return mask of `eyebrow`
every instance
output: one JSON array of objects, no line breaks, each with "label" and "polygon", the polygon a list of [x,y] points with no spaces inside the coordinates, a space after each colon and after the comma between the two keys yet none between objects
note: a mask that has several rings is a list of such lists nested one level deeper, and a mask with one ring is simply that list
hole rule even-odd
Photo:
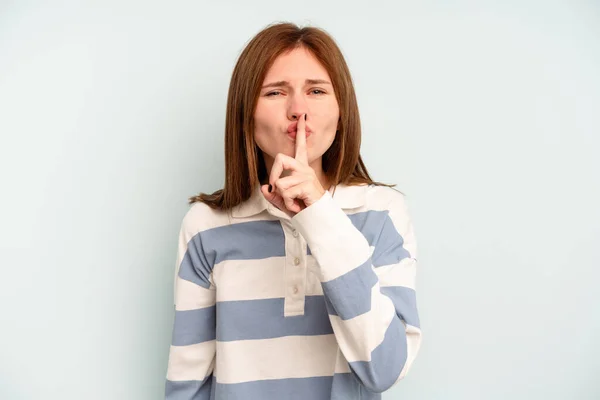
[{"label": "eyebrow", "polygon": [[[285,86],[289,87],[290,85],[288,81],[276,81],[278,82],[273,82],[265,85],[261,88],[263,89],[273,87],[278,87]],[[305,84],[306,85],[323,84],[327,84],[332,85],[329,81],[321,79],[306,79]]]}]

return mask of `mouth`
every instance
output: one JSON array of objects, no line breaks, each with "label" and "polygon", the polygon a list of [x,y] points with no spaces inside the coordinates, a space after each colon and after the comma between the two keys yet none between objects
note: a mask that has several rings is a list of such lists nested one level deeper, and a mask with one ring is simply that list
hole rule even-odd
[{"label": "mouth", "polygon": [[[293,122],[288,126],[287,133],[289,136],[295,139],[297,132],[297,122]],[[305,125],[306,138],[308,138],[312,133],[312,131],[308,125]]]}]

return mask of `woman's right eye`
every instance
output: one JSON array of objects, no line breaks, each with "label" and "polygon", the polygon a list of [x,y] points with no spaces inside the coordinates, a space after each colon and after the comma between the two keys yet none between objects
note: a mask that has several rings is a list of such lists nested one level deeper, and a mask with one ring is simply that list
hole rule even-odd
[{"label": "woman's right eye", "polygon": [[282,93],[278,91],[272,91],[274,92],[270,92],[266,94],[267,97],[278,94]]}]

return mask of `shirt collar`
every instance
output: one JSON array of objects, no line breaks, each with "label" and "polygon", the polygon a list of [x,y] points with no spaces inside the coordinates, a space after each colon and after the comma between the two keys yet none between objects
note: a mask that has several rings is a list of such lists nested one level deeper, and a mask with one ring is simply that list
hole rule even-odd
[{"label": "shirt collar", "polygon": [[[360,207],[365,204],[366,196],[366,192],[368,185],[352,185],[338,184],[335,188],[335,194],[331,188],[330,192],[335,203],[343,209],[351,209]],[[231,213],[233,218],[246,218],[258,214],[267,209],[274,207],[264,197],[258,184],[250,197],[251,198],[232,208]]]}]

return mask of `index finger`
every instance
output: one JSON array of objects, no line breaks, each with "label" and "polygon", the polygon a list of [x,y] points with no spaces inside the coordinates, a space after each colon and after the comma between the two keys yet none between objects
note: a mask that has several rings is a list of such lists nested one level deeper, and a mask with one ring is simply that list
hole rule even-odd
[{"label": "index finger", "polygon": [[307,114],[300,117],[297,126],[297,130],[295,144],[295,159],[305,165],[308,165],[308,159],[306,145],[306,118]]}]

